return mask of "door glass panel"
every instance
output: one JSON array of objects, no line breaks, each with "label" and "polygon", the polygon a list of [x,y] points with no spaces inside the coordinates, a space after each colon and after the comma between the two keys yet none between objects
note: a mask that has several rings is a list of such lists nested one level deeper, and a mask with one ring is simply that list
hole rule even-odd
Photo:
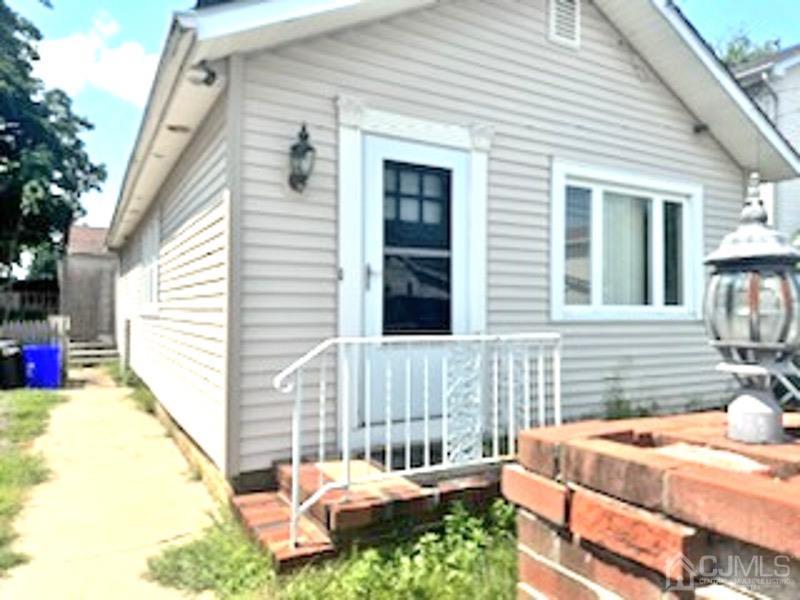
[{"label": "door glass panel", "polygon": [[386,192],[393,192],[397,191],[397,170],[390,168],[386,168],[384,175],[384,184]]},{"label": "door glass panel", "polygon": [[411,333],[441,333],[450,331],[450,258],[434,258],[393,255],[387,252],[384,259],[384,334]]},{"label": "door glass panel", "polygon": [[415,196],[419,196],[420,190],[420,174],[415,170],[407,170],[400,170],[400,192],[403,194],[407,194]]},{"label": "door glass panel", "polygon": [[384,183],[385,194],[384,203],[383,327],[385,334],[451,333],[451,275],[450,202],[451,174],[449,170],[386,160],[384,167],[385,179],[399,182],[399,187]]},{"label": "door glass panel", "polygon": [[401,198],[400,203],[400,220],[407,222],[415,222],[419,221],[419,200],[415,198]]}]

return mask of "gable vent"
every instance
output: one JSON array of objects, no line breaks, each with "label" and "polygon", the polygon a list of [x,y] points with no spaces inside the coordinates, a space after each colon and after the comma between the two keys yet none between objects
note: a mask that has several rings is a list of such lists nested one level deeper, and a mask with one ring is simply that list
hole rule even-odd
[{"label": "gable vent", "polygon": [[578,47],[580,43],[580,0],[550,0],[550,32],[549,36],[552,41],[574,47]]}]

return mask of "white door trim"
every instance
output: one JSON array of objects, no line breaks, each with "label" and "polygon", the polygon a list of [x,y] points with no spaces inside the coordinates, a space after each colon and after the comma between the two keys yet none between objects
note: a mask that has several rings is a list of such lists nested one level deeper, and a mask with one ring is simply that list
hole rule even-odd
[{"label": "white door trim", "polygon": [[486,332],[487,320],[487,242],[488,164],[493,135],[493,127],[483,124],[460,125],[416,118],[367,107],[361,100],[350,96],[339,96],[337,102],[339,123],[338,168],[338,255],[339,261],[338,332],[340,336],[363,336],[365,248],[361,233],[364,229],[363,197],[364,177],[364,134],[373,134],[394,137],[406,141],[431,144],[468,151],[468,180],[467,203],[469,207],[469,248],[468,262],[470,269],[468,308],[468,333],[481,334]]}]

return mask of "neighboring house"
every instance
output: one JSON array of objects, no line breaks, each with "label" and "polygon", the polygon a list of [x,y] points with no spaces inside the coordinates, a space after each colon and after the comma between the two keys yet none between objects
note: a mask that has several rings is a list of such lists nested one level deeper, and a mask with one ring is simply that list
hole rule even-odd
[{"label": "neighboring house", "polygon": [[[414,0],[306,1],[226,2],[175,15],[107,240],[121,258],[117,297],[118,332],[130,322],[130,363],[180,425],[230,479],[267,471],[292,455],[293,398],[272,389],[274,375],[326,338],[419,332],[445,334],[557,332],[563,335],[563,411],[565,419],[603,413],[605,400],[618,399],[669,409],[725,400],[731,379],[715,371],[717,356],[709,346],[701,319],[704,282],[703,256],[737,225],[748,173],[756,170],[769,182],[798,176],[800,160],[669,0]],[[316,403],[295,416],[305,440],[350,444],[344,421],[364,425],[379,387],[365,383],[367,368],[354,367],[333,386],[316,385],[328,370],[310,373],[302,389],[340,412],[318,416]],[[289,187],[289,152],[305,122],[317,152],[315,168],[302,194]],[[414,415],[440,401],[427,389],[407,396]],[[402,369],[386,380],[386,394],[403,387]],[[365,365],[357,351],[344,349],[341,363]],[[508,390],[528,379],[511,363]],[[385,408],[394,421],[399,406]]]},{"label": "neighboring house", "polygon": [[[795,148],[800,148],[800,43],[789,48],[737,67],[735,74],[740,83],[768,116],[779,130]],[[772,196],[774,224],[793,239],[797,239],[800,234],[800,178],[769,186],[768,193]]]},{"label": "neighboring house", "polygon": [[76,225],[70,228],[66,252],[59,262],[60,314],[70,316],[70,336],[72,340],[113,342],[115,335],[115,293],[117,270],[117,257],[106,248],[107,229]]}]

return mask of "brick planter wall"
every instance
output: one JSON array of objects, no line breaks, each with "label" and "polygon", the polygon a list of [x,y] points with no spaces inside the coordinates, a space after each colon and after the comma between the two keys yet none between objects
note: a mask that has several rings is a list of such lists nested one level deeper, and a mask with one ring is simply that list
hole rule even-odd
[{"label": "brick planter wall", "polygon": [[787,443],[773,446],[749,446],[726,440],[724,413],[699,414],[609,422],[591,421],[523,432],[520,436],[518,462],[503,468],[502,494],[518,507],[519,598],[621,598],[639,600],[667,598],[753,598],[800,599],[800,444],[794,436],[800,432],[800,415],[786,415]]}]

